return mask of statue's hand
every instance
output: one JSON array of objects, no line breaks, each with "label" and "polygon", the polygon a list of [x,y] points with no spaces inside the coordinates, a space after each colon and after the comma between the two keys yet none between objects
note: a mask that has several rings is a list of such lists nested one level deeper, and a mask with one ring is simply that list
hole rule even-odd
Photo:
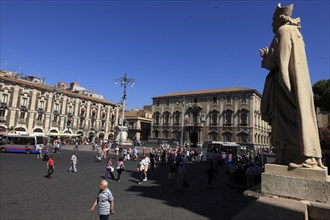
[{"label": "statue's hand", "polygon": [[271,51],[270,51],[268,47],[260,49],[259,48],[260,54],[260,56],[263,58],[262,63],[262,67],[268,69],[268,70],[272,70],[276,68],[276,65],[272,62],[272,58],[271,58],[273,53],[271,48]]},{"label": "statue's hand", "polygon": [[260,56],[263,57],[268,54],[269,50],[267,46],[266,48],[259,49],[260,53]]}]

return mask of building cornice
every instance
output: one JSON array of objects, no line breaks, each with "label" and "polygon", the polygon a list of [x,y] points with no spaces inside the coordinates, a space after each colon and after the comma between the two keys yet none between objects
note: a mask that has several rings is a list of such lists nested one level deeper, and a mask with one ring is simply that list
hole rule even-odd
[{"label": "building cornice", "polygon": [[0,82],[2,82],[6,84],[12,84],[39,90],[44,91],[51,92],[55,92],[66,95],[70,97],[77,98],[84,100],[110,105],[113,107],[117,106],[113,103],[100,99],[79,94],[63,89],[45,85],[41,84],[37,84],[35,83],[17,79],[11,77],[5,76],[0,76]]},{"label": "building cornice", "polygon": [[176,98],[180,98],[192,96],[196,96],[215,95],[223,95],[230,94],[235,93],[233,94],[242,93],[255,93],[259,96],[261,97],[261,95],[256,89],[244,88],[219,88],[221,89],[204,90],[200,90],[184,92],[177,92],[165,95],[158,96],[151,98],[154,99],[159,99]]}]

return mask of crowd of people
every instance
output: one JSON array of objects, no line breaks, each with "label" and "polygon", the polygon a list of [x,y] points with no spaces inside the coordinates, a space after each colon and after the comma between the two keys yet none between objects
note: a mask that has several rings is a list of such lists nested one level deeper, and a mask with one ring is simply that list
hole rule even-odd
[{"label": "crowd of people", "polygon": [[244,189],[250,189],[261,182],[261,175],[263,171],[263,161],[265,161],[261,159],[260,155],[253,157],[252,156],[248,157],[244,155],[238,158],[235,158],[231,161],[226,164],[226,172],[228,176],[228,180],[230,188],[231,187],[236,187]]},{"label": "crowd of people", "polygon": [[[203,149],[190,148],[176,146],[176,148],[166,144],[162,144],[157,147],[150,148],[142,147],[122,147],[115,145],[109,149],[104,145],[100,143],[95,143],[94,148],[98,162],[106,160],[103,180],[100,184],[100,188],[108,184],[107,180],[111,179],[119,182],[126,180],[124,173],[126,169],[125,164],[127,162],[131,163],[135,161],[136,165],[136,181],[139,185],[150,180],[153,180],[156,175],[156,167],[166,167],[168,171],[167,173],[168,183],[174,186],[177,191],[182,192],[189,187],[189,182],[187,178],[187,171],[194,172],[188,168],[187,164],[200,164],[205,168],[204,177],[210,190],[215,186],[219,166],[223,166],[229,179],[220,179],[217,181],[224,181],[228,182],[229,187],[233,187],[243,189],[249,189],[260,183],[263,164],[266,161],[259,154],[247,156],[233,157],[232,160],[226,160],[225,164],[222,164],[217,161],[206,161],[204,157]],[[46,177],[51,179],[55,169],[53,154],[55,152],[46,147],[36,156],[46,161],[47,171]],[[70,159],[70,165],[67,171],[74,173],[78,172],[77,166],[78,160],[78,147],[73,152]],[[91,211],[93,211],[98,202],[92,206]],[[104,191],[102,189],[98,196],[102,196]],[[110,212],[101,212],[109,215]],[[111,197],[107,198],[111,203]]]}]

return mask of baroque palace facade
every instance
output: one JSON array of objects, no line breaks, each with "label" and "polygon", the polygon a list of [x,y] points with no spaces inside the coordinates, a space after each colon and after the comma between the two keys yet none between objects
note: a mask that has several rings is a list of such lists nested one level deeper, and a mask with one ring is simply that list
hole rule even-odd
[{"label": "baroque palace facade", "polygon": [[238,143],[247,150],[269,147],[270,143],[270,127],[266,122],[262,120],[260,111],[261,97],[260,93],[256,89],[234,88],[229,88],[225,89],[221,89],[174,93],[157,97],[153,97],[152,111],[153,117],[151,130],[152,130],[151,138],[157,140],[180,143],[186,143],[192,146],[201,146],[204,141],[213,141],[234,142]]},{"label": "baroque palace facade", "polygon": [[141,110],[135,109],[137,110],[127,111],[125,113],[125,120],[127,121],[128,131],[128,139],[132,141],[144,141],[149,139],[150,137],[151,129],[152,115],[151,111],[146,110],[146,109]]},{"label": "baroque palace facade", "polygon": [[9,74],[10,72],[0,71],[0,132],[5,133],[9,131],[21,134],[37,134],[46,136],[49,135],[56,139],[62,136],[72,137],[79,136],[88,141],[94,140],[94,138],[107,139],[113,139],[114,135],[114,128],[117,124],[118,118],[118,109],[116,105],[102,99],[80,94],[58,87],[47,86],[41,81],[34,77],[21,79]]}]

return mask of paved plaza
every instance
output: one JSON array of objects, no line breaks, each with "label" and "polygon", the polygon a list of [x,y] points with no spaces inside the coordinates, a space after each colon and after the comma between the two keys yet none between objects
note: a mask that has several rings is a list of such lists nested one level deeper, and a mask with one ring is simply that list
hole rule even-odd
[{"label": "paved plaza", "polygon": [[[99,190],[99,182],[104,174],[106,163],[104,159],[100,162],[95,162],[95,152],[85,147],[85,151],[79,149],[78,154],[77,174],[67,172],[70,165],[70,160],[73,150],[64,149],[61,153],[54,154],[55,170],[52,179],[43,178],[46,173],[46,163],[34,155],[6,153],[0,154],[1,188],[1,194],[0,219],[71,219],[98,219],[97,209],[93,214],[89,212]],[[138,185],[138,175],[136,171],[137,161],[125,161],[126,171],[122,174],[121,182],[109,179],[109,187],[115,198],[115,214],[109,219],[230,219],[236,214],[249,205],[251,199],[244,197],[242,190],[229,188],[227,178],[223,167],[220,167],[213,189],[208,189],[206,172],[207,166],[206,162],[187,163],[187,178],[190,186],[183,192],[177,192],[175,184],[171,184],[167,177],[168,167],[157,167],[155,174],[151,173],[148,181]]]}]

